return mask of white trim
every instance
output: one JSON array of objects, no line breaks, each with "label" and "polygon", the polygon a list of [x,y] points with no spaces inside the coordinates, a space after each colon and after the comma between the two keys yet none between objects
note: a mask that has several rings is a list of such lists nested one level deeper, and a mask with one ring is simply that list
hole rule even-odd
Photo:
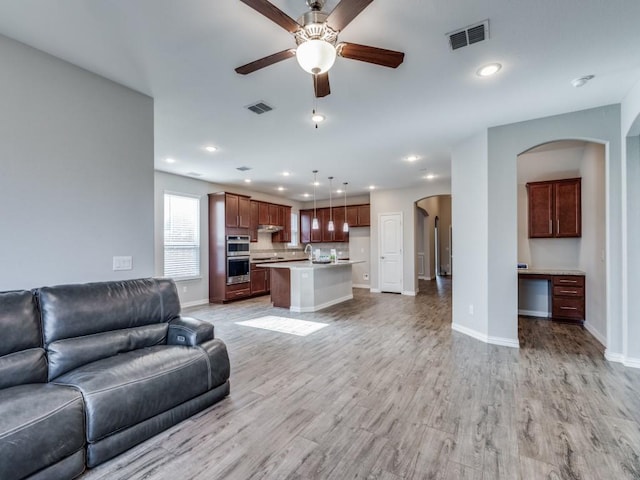
[{"label": "white trim", "polygon": [[528,310],[519,309],[518,311],[518,315],[535,317],[546,318],[550,318],[550,314],[546,311],[542,311]]},{"label": "white trim", "polygon": [[605,359],[612,362],[623,363],[625,358],[623,354],[621,353],[610,352],[609,349],[605,349]]},{"label": "white trim", "polygon": [[209,304],[209,299],[202,299],[194,301],[181,303],[182,308],[187,308]]},{"label": "white trim", "polygon": [[636,368],[640,368],[640,358],[636,358],[628,357],[622,362],[625,367]]},{"label": "white trim", "polygon": [[481,341],[488,344],[488,336],[475,330],[469,328],[455,323],[452,323],[451,329]]},{"label": "white trim", "polygon": [[584,328],[605,347],[607,343],[606,338],[606,337],[599,332],[591,323],[587,322],[584,323]]},{"label": "white trim", "polygon": [[370,292],[373,293],[382,293],[380,289],[375,288],[371,288],[370,286]]},{"label": "white trim", "polygon": [[513,348],[519,348],[519,341],[511,339],[500,337],[495,337],[489,336],[477,331],[461,325],[452,322],[452,328],[453,330],[471,337],[484,343]]},{"label": "white trim", "polygon": [[417,292],[415,291],[401,291],[402,295],[415,296],[417,295]]},{"label": "white trim", "polygon": [[519,344],[519,340],[515,340],[507,338],[501,337],[496,337],[488,336],[488,343],[490,344],[507,347],[519,349],[520,345]]},{"label": "white trim", "polygon": [[369,289],[371,288],[370,285],[364,284],[352,284],[353,289],[354,288]]},{"label": "white trim", "polygon": [[352,294],[351,294],[346,296],[332,300],[328,302],[310,307],[299,307],[292,306],[288,309],[293,312],[304,313],[314,312],[345,301],[354,299]]},{"label": "white trim", "polygon": [[432,279],[428,276],[420,276],[419,274],[418,279],[421,280],[430,280]]}]

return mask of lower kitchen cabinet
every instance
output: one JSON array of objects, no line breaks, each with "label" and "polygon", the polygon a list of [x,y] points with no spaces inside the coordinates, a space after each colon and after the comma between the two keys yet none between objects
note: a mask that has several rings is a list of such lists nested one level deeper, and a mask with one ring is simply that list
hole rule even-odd
[{"label": "lower kitchen cabinet", "polygon": [[250,284],[249,282],[240,283],[231,285],[226,285],[226,289],[225,300],[231,300],[238,299],[250,296],[251,292]]},{"label": "lower kitchen cabinet", "polygon": [[252,264],[250,274],[251,283],[250,294],[253,295],[260,295],[269,293],[269,269],[256,266],[255,264]]}]

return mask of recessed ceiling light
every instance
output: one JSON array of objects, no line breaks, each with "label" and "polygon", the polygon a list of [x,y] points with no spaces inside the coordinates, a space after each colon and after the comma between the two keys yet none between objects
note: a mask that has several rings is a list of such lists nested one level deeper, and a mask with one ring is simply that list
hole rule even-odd
[{"label": "recessed ceiling light", "polygon": [[290,172],[286,171],[285,171],[281,174],[286,177],[289,176],[290,176]]},{"label": "recessed ceiling light", "polygon": [[410,162],[414,162],[418,160],[420,158],[416,155],[410,155],[405,159]]},{"label": "recessed ceiling light", "polygon": [[176,160],[172,158],[166,158],[166,163],[172,164],[176,162]]},{"label": "recessed ceiling light", "polygon": [[576,88],[577,88],[581,87],[594,78],[594,75],[588,75],[583,77],[577,78],[571,81],[572,86]]},{"label": "recessed ceiling light", "polygon": [[436,176],[434,174],[430,173],[431,174],[427,174],[424,178],[428,180],[431,180],[435,178]]},{"label": "recessed ceiling light", "polygon": [[320,182],[316,181],[314,182],[313,183],[314,186],[319,186],[320,184]]},{"label": "recessed ceiling light", "polygon": [[340,194],[343,193],[343,190],[339,189],[335,191],[337,192],[336,193]]},{"label": "recessed ceiling light", "polygon": [[205,147],[205,149],[209,152],[213,152],[217,151],[217,147],[213,146],[210,145],[210,146]]},{"label": "recessed ceiling light", "polygon": [[276,188],[278,189],[276,190],[280,191],[284,191],[285,189],[284,187],[280,186]]},{"label": "recessed ceiling light", "polygon": [[243,182],[247,183],[251,183],[252,180],[248,178],[247,178],[243,180],[245,181]]},{"label": "recessed ceiling light", "polygon": [[308,193],[303,193],[302,196],[306,198],[310,197],[310,194]]},{"label": "recessed ceiling light", "polygon": [[313,122],[317,123],[321,122],[325,120],[325,116],[321,114],[317,113],[314,113],[311,118]]},{"label": "recessed ceiling light", "polygon": [[481,77],[485,77],[493,75],[497,73],[502,67],[502,65],[498,63],[494,63],[483,66],[476,71],[477,75]]},{"label": "recessed ceiling light", "polygon": [[369,190],[374,190],[376,187],[373,185],[371,185],[367,188],[369,188]]}]

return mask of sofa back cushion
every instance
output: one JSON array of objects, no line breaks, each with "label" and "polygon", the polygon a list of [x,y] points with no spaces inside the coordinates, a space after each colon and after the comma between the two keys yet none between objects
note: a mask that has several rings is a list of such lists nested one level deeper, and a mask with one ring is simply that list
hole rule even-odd
[{"label": "sofa back cushion", "polygon": [[47,368],[45,355],[42,346],[42,338],[38,313],[32,292],[27,291],[15,291],[11,292],[0,292],[0,389],[23,384],[47,382]]},{"label": "sofa back cushion", "polygon": [[43,287],[37,292],[42,318],[45,348],[49,359],[49,381],[81,365],[124,352],[159,344],[166,343],[167,322],[179,316],[180,306],[176,288],[172,280],[164,279],[140,279],[134,280]]}]

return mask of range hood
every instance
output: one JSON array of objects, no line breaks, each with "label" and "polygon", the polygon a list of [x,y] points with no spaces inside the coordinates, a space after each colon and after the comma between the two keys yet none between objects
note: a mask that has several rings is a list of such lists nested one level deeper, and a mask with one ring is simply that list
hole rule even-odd
[{"label": "range hood", "polygon": [[271,225],[259,225],[258,228],[258,232],[263,232],[274,233],[283,230],[283,226]]}]

